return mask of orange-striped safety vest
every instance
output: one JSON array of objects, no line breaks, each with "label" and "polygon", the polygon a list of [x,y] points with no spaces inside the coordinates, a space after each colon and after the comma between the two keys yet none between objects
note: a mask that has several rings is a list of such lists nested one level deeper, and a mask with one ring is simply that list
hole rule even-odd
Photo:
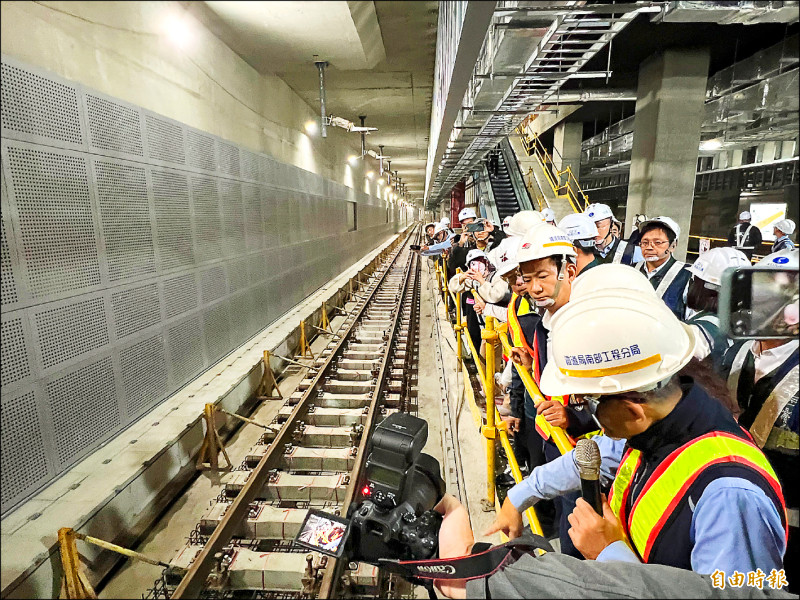
[{"label": "orange-striped safety vest", "polygon": [[[520,298],[516,293],[513,293],[507,309],[507,315],[508,323],[512,338],[512,343],[514,347],[523,347],[533,356],[533,351],[528,345],[519,322],[518,317],[531,313],[531,306],[525,297]],[[518,299],[521,299],[518,312],[516,305]]]},{"label": "orange-striped safety vest", "polygon": [[726,432],[714,431],[694,439],[675,450],[665,458],[648,479],[630,508],[628,498],[635,475],[641,464],[641,456],[638,450],[628,449],[620,464],[610,492],[610,505],[614,513],[618,517],[627,536],[629,546],[637,552],[644,563],[649,562],[655,542],[693,484],[706,468],[719,463],[733,463],[753,469],[761,475],[780,500],[782,507],[782,520],[787,524],[785,504],[780,484],[773,469],[760,449],[749,441]]}]

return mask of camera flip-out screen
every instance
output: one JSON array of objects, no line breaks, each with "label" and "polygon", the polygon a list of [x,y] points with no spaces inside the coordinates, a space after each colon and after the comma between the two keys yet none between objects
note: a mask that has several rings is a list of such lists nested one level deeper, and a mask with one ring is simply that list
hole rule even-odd
[{"label": "camera flip-out screen", "polygon": [[350,520],[317,510],[310,509],[294,542],[302,546],[337,558],[342,556],[350,530]]}]

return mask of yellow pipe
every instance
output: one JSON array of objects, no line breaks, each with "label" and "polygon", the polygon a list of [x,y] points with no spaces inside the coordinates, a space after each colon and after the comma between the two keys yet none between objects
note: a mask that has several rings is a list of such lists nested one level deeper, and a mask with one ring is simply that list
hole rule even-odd
[{"label": "yellow pipe", "polygon": [[495,504],[495,462],[496,450],[495,445],[496,431],[495,417],[496,411],[494,395],[495,373],[495,346],[498,334],[494,330],[494,317],[486,317],[486,327],[481,336],[486,342],[485,384],[486,402],[486,416],[487,422],[484,434],[487,438],[487,504]]},{"label": "yellow pipe", "polygon": [[[463,328],[461,314],[461,292],[459,292],[455,295],[456,315],[456,323],[454,326],[457,342],[457,356],[460,367],[463,359],[462,332]],[[456,271],[457,275],[461,273],[461,270],[459,267]]]},{"label": "yellow pipe", "polygon": [[[501,443],[505,451],[512,474],[516,483],[520,483],[523,478],[521,471],[518,464],[505,427],[501,427],[499,431]],[[532,532],[539,535],[543,535],[541,525],[533,507],[529,507],[525,512],[528,517],[529,524]],[[499,412],[496,416],[498,422],[500,419]]]},{"label": "yellow pipe", "polygon": [[[562,428],[551,426],[542,415],[537,415],[536,419],[536,423],[544,432],[549,434],[561,453],[564,454],[572,450],[573,446]],[[544,398],[529,371],[521,365],[514,363],[516,369],[535,405],[544,401]],[[510,343],[505,335],[500,335],[499,338],[508,356],[511,357],[511,347]]]}]

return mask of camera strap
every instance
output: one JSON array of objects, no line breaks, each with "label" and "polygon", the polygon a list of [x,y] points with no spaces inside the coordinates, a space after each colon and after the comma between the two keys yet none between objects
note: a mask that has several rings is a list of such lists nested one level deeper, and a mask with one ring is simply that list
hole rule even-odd
[{"label": "camera strap", "polygon": [[444,559],[434,559],[415,561],[400,561],[388,559],[379,559],[378,566],[407,578],[426,582],[437,579],[473,579],[487,577],[504,567],[511,565],[524,555],[533,553],[537,550],[553,552],[553,548],[544,537],[529,532],[524,535],[501,545],[493,546],[466,556]]}]

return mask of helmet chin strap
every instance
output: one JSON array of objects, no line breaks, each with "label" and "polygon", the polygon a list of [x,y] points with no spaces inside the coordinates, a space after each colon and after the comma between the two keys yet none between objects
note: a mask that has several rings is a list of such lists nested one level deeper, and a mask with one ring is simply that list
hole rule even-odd
[{"label": "helmet chin strap", "polygon": [[534,300],[535,305],[540,308],[546,308],[554,305],[559,294],[562,285],[566,275],[567,258],[566,255],[562,257],[562,263],[558,273],[557,282],[552,295],[543,300]]}]

